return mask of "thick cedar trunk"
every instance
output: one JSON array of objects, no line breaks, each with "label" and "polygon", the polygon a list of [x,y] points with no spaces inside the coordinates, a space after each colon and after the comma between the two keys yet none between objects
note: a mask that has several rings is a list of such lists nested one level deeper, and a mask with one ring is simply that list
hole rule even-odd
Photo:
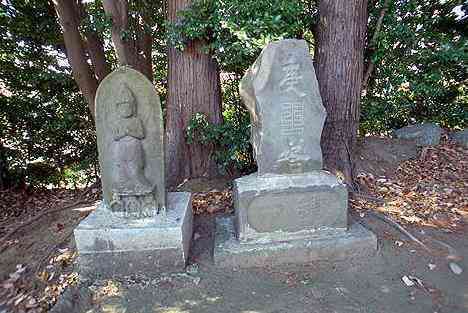
[{"label": "thick cedar trunk", "polygon": [[[189,121],[194,113],[200,112],[205,114],[212,123],[219,123],[221,119],[220,107],[221,99],[219,72],[217,64],[209,54],[202,53],[200,49],[203,45],[200,41],[189,42],[184,52],[179,51],[172,47],[168,48],[168,87],[166,125],[166,163],[168,184],[173,186],[186,178],[209,177],[216,174],[216,165],[212,153],[212,148],[197,143],[187,144],[185,133]],[[168,5],[168,21],[176,21],[178,11],[185,8],[190,4],[190,0],[169,0]]]},{"label": "thick cedar trunk", "polygon": [[352,149],[356,141],[359,121],[359,108],[363,75],[364,50],[367,21],[367,0],[344,1],[332,0],[321,0],[319,7],[319,24],[317,33],[316,68],[320,89],[324,104],[328,114],[322,136],[322,147],[326,166],[329,170],[342,172],[348,183],[352,182],[353,174],[351,158]]},{"label": "thick cedar trunk", "polygon": [[94,116],[94,100],[98,84],[98,82],[87,62],[87,57],[82,38],[79,32],[79,10],[77,2],[70,0],[54,0],[54,4],[57,12],[62,29],[67,53],[67,57],[72,68],[73,76],[88,104],[88,106],[93,116]]}]

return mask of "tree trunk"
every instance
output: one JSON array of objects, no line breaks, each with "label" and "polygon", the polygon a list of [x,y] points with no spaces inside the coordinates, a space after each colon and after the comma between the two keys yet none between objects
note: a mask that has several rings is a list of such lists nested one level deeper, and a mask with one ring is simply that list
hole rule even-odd
[{"label": "tree trunk", "polygon": [[[195,41],[188,43],[186,49],[182,52],[177,50],[173,47],[168,48],[168,87],[166,123],[166,162],[168,185],[173,186],[186,178],[211,177],[216,174],[216,164],[212,156],[213,148],[208,146],[204,146],[196,142],[189,145],[186,140],[185,132],[192,115],[197,112],[204,113],[212,123],[221,123],[220,105],[221,101],[219,70],[216,62],[210,55],[200,52],[203,42]],[[190,0],[169,0],[168,5],[168,19],[171,23],[176,20],[177,12],[185,8],[190,4]]]},{"label": "tree trunk", "polygon": [[[80,34],[79,26],[86,13],[82,0],[53,0],[54,5],[63,31],[67,57],[72,68],[74,78],[87,102],[91,112],[94,116],[94,105],[95,96],[98,85],[110,72],[110,67],[106,60],[103,42],[96,32],[84,32],[84,37]],[[107,14],[111,15],[113,20],[112,33],[113,44],[120,64],[130,65],[144,74],[151,80],[153,79],[151,59],[152,35],[145,32],[142,24],[138,33],[138,40],[132,37],[128,30],[128,0],[104,0],[103,5]],[[144,24],[147,12],[141,12],[141,17],[138,22]],[[92,68],[88,62],[88,58],[91,62]],[[122,36],[123,32],[127,36]]]},{"label": "tree trunk", "polygon": [[53,0],[62,29],[67,53],[67,57],[70,64],[71,65],[74,78],[87,102],[92,115],[94,116],[94,102],[96,91],[98,86],[98,82],[87,62],[87,57],[82,38],[78,29],[80,16],[79,15],[78,2],[67,0]]},{"label": "tree trunk", "polygon": [[319,6],[319,22],[317,34],[316,69],[322,98],[328,115],[325,124],[322,136],[322,148],[326,167],[335,172],[340,171],[348,183],[352,183],[353,173],[351,154],[357,138],[360,112],[359,108],[364,66],[364,52],[367,21],[367,0],[344,1],[332,0],[321,0]]},{"label": "tree trunk", "polygon": [[129,7],[128,0],[103,0],[103,7],[106,14],[112,17],[112,40],[117,57],[120,65],[128,65],[144,74],[149,80],[153,81],[152,73],[151,52],[152,38],[150,34],[145,32],[142,26],[145,23],[143,17],[148,12],[138,12],[139,16],[134,17],[138,19],[136,25],[137,29],[136,34],[132,34],[129,28]]},{"label": "tree trunk", "polygon": [[9,183],[8,164],[5,149],[6,150],[1,141],[0,142],[0,190],[8,188],[10,184]]},{"label": "tree trunk", "polygon": [[151,34],[145,30],[144,26],[149,24],[149,19],[148,12],[141,12],[138,27],[138,31],[136,41],[137,51],[140,51],[139,56],[139,61],[141,65],[140,66],[142,69],[143,74],[147,76],[152,82],[153,78],[152,57],[152,44],[153,38]]},{"label": "tree trunk", "polygon": [[136,68],[136,62],[135,58],[136,56],[128,28],[128,4],[127,0],[102,0],[104,10],[112,19],[112,28],[111,33],[113,45],[120,65],[129,65]]},{"label": "tree trunk", "polygon": [[[106,60],[105,55],[104,45],[102,40],[97,32],[89,30],[85,30],[84,35],[85,42],[84,43],[94,71],[95,76],[99,84],[110,72],[112,70]],[[78,0],[77,4],[78,16],[79,18],[77,23],[80,24],[82,20],[86,17],[86,10],[82,2],[84,0]]]},{"label": "tree trunk", "polygon": [[86,44],[90,59],[94,69],[95,76],[99,83],[110,73],[110,67],[105,58],[105,52],[102,42],[97,33],[91,32],[85,34],[86,40]]}]

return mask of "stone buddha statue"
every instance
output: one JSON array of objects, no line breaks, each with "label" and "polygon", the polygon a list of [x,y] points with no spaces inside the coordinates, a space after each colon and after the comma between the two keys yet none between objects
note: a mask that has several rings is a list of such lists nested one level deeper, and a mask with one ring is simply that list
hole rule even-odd
[{"label": "stone buddha statue", "polygon": [[114,182],[112,188],[113,193],[121,195],[144,195],[152,192],[153,188],[144,173],[145,163],[142,141],[145,137],[145,131],[142,121],[137,115],[137,108],[136,101],[130,89],[124,83],[119,90],[120,96],[116,99],[119,99],[115,106],[117,118],[112,130],[113,138],[113,154],[115,167],[114,170]]}]

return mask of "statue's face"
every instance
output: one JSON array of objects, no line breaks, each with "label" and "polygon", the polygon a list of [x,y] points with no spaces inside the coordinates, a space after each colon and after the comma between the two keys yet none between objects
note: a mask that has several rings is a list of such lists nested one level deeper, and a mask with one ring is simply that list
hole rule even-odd
[{"label": "statue's face", "polygon": [[127,118],[131,117],[134,113],[134,106],[133,102],[125,101],[127,102],[122,102],[118,104],[118,106],[119,116],[122,118]]}]

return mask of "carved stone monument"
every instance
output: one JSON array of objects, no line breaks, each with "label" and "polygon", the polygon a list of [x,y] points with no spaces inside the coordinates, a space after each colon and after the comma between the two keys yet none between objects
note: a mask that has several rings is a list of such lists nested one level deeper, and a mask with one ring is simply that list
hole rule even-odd
[{"label": "carved stone monument", "polygon": [[306,42],[301,40],[283,40],[268,45],[243,78],[240,87],[240,93],[251,115],[252,130],[251,139],[259,171],[251,175],[242,177],[234,181],[234,194],[235,218],[218,218],[214,258],[217,265],[224,266],[237,266],[241,267],[270,265],[282,263],[299,263],[322,259],[339,259],[354,255],[371,254],[376,250],[376,236],[357,223],[348,226],[347,209],[348,195],[346,186],[330,173],[322,170],[321,133],[326,118],[313,65]]},{"label": "carved stone monument", "polygon": [[87,276],[111,277],[153,272],[182,269],[186,263],[192,232],[191,194],[187,193],[166,193],[164,174],[164,155],[162,114],[160,100],[150,81],[142,74],[128,67],[121,67],[106,77],[99,86],[96,97],[96,126],[103,195],[103,199],[96,211],[82,221],[75,231],[75,238],[79,254],[80,271]]}]

